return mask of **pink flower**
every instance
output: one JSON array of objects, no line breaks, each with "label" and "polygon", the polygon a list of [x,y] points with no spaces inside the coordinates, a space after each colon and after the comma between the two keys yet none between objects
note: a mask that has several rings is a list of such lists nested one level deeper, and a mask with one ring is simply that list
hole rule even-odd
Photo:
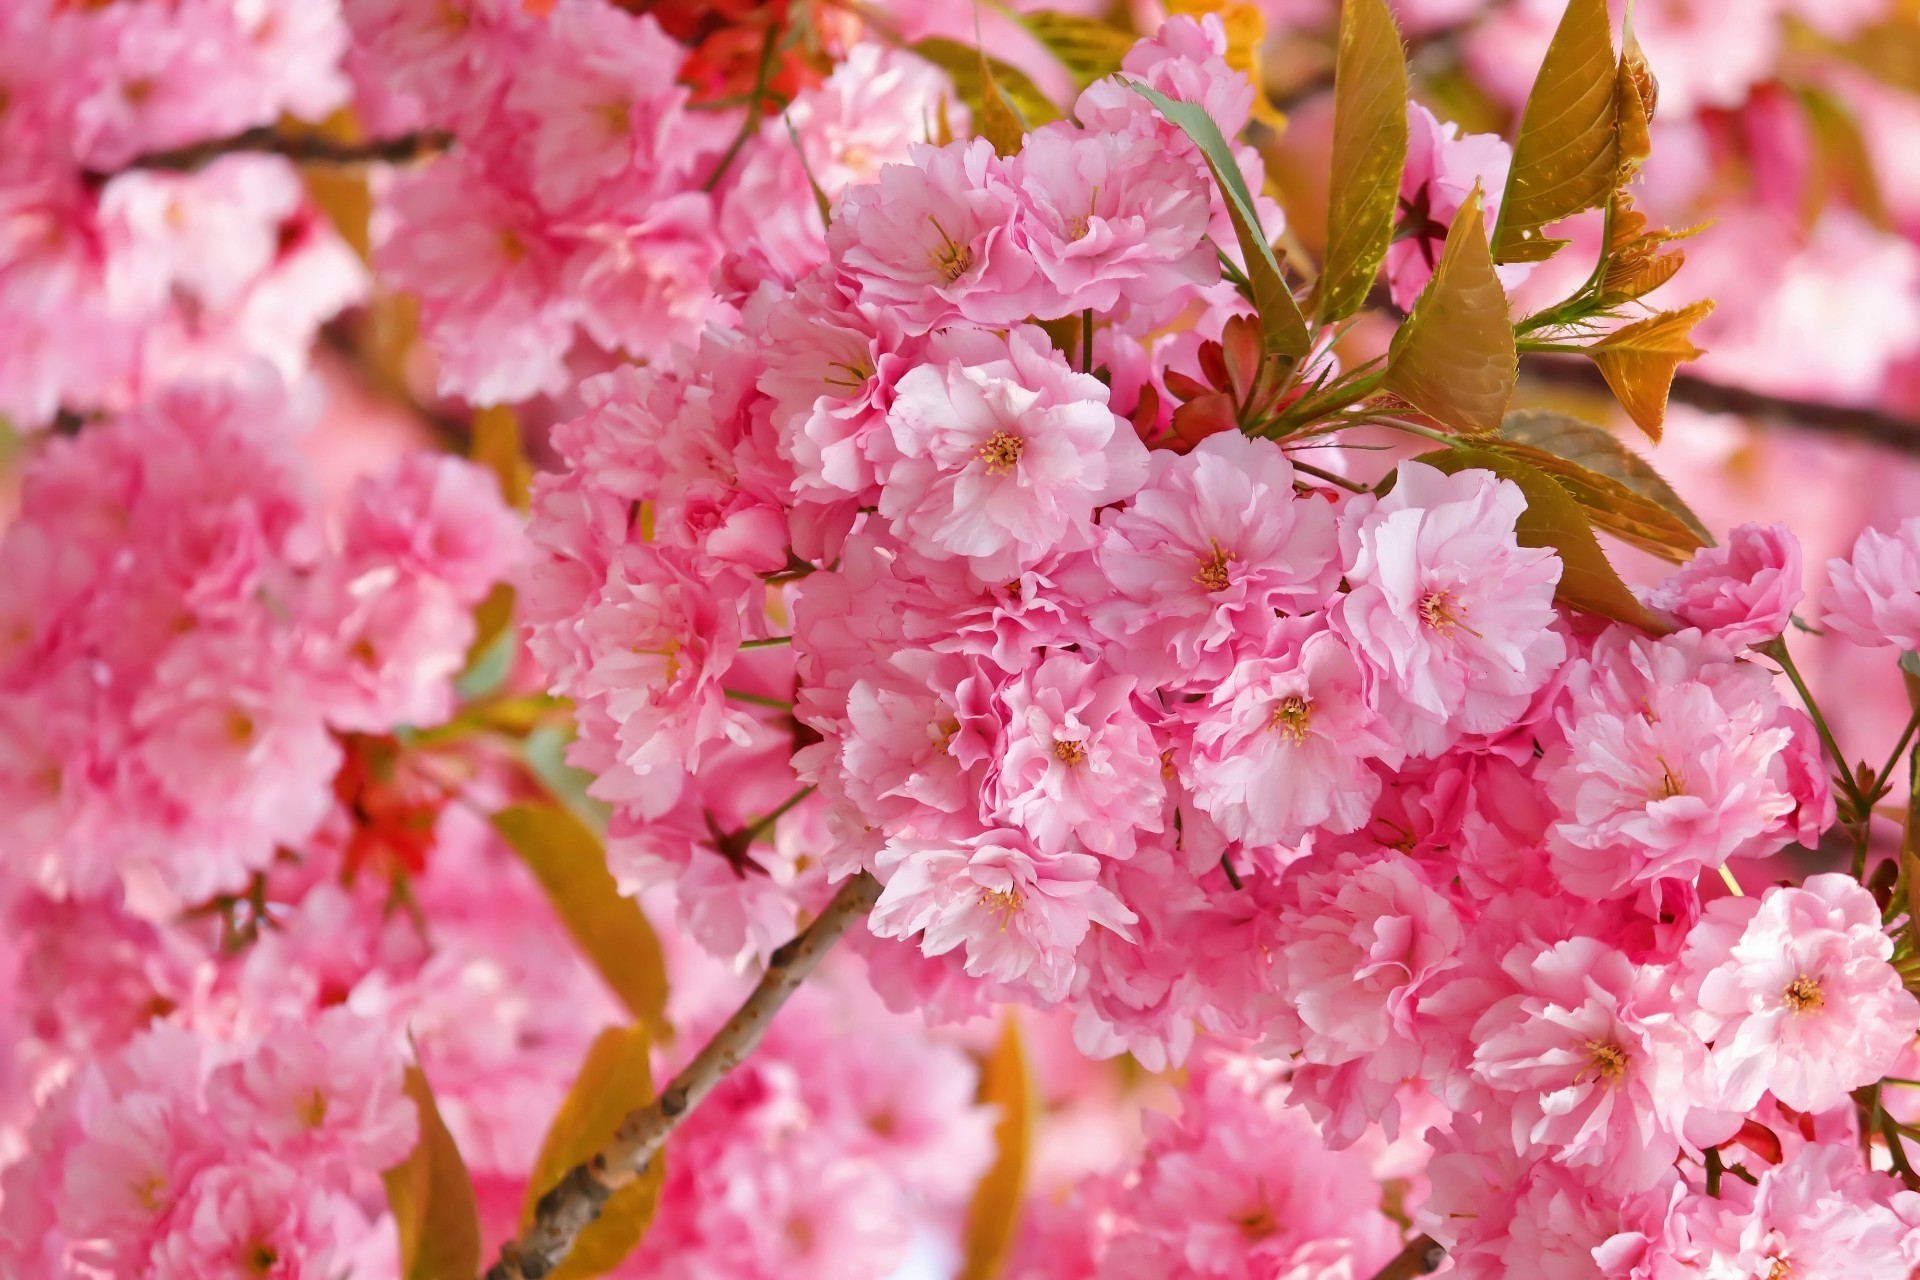
[{"label": "pink flower", "polygon": [[414,452],[355,487],[343,535],[343,553],[349,558],[392,565],[405,575],[431,578],[444,585],[459,603],[472,607],[515,569],[524,549],[520,522],[502,498],[497,478],[488,470],[462,459]]},{"label": "pink flower", "polygon": [[878,858],[877,870],[886,887],[868,921],[877,937],[918,937],[922,954],[935,957],[965,945],[967,973],[1030,987],[1039,999],[1052,1004],[1066,998],[1075,973],[1074,952],[1095,924],[1130,938],[1136,916],[1098,881],[1099,859],[1085,853],[1040,854],[1019,831],[995,830],[959,842],[903,836],[892,838]]},{"label": "pink flower", "polygon": [[1542,1153],[1573,1168],[1587,1170],[1594,1182],[1630,1191],[1650,1186],[1674,1161],[1704,1058],[1704,1049],[1675,1013],[1669,974],[1656,965],[1638,965],[1597,939],[1575,938],[1544,949],[1519,946],[1505,957],[1501,966],[1519,990],[1491,1007],[1473,1027],[1472,1075],[1491,1095],[1490,1105],[1506,1113],[1515,1150]]},{"label": "pink flower", "polygon": [[1058,296],[1047,303],[1047,312],[1112,311],[1122,305],[1153,305],[1180,289],[1213,284],[1219,277],[1217,256],[1206,235],[1211,209],[1209,189],[1196,181],[1192,164],[1169,155],[1151,135],[1084,131],[1065,122],[1037,130],[1011,165],[1010,179],[1020,190],[1024,205],[1014,233]]},{"label": "pink flower", "polygon": [[1253,843],[1297,844],[1313,827],[1348,833],[1365,824],[1382,783],[1369,761],[1398,762],[1398,746],[1367,700],[1361,669],[1341,636],[1303,624],[1277,632],[1268,653],[1247,657],[1188,715],[1193,725],[1192,747],[1180,766],[1198,802],[1229,837]]},{"label": "pink flower", "polygon": [[1527,503],[1516,485],[1482,470],[1467,470],[1451,476],[1418,462],[1401,463],[1394,488],[1384,499],[1362,494],[1350,502],[1341,520],[1341,541],[1350,591],[1332,611],[1335,623],[1376,678],[1381,712],[1406,736],[1409,754],[1433,756],[1461,733],[1490,734],[1514,724],[1566,655],[1552,600],[1562,567],[1552,550],[1520,548],[1514,528]]},{"label": "pink flower", "polygon": [[885,166],[875,183],[849,189],[828,233],[828,244],[857,301],[890,311],[908,333],[922,334],[958,319],[982,326],[1006,326],[1034,315],[1044,292],[1037,287],[1033,260],[1010,237],[1019,202],[1003,162],[984,139],[976,139],[940,148],[919,144],[911,149],[912,163]]},{"label": "pink flower", "polygon": [[1689,1204],[1690,1270],[1713,1277],[1845,1277],[1849,1280],[1908,1280],[1913,1264],[1907,1243],[1913,1213],[1898,1215],[1888,1203],[1900,1192],[1892,1177],[1863,1168],[1858,1153],[1847,1143],[1807,1143],[1781,1164],[1762,1169],[1753,1190],[1733,1184],[1731,1196],[1698,1198]]},{"label": "pink flower", "polygon": [[1148,478],[1123,511],[1104,513],[1094,557],[1116,595],[1093,599],[1092,625],[1113,642],[1112,661],[1155,685],[1205,687],[1222,679],[1244,649],[1260,647],[1276,613],[1308,613],[1322,605],[1340,578],[1334,510],[1320,499],[1295,495],[1295,471],[1278,445],[1230,431],[1209,436],[1185,456],[1158,449],[1149,455]]},{"label": "pink flower", "polygon": [[[1425,106],[1410,102],[1407,112],[1409,129],[1407,161],[1401,179],[1399,217],[1401,232],[1390,246],[1386,260],[1387,278],[1395,305],[1409,309],[1431,277],[1453,219],[1479,185],[1485,224],[1490,237],[1503,195],[1512,154],[1509,144],[1497,134],[1459,134],[1456,123],[1439,121]],[[1531,272],[1531,264],[1514,264],[1498,268],[1503,283],[1510,289]]]},{"label": "pink flower", "polygon": [[1645,597],[1648,605],[1677,617],[1683,625],[1699,628],[1737,650],[1783,634],[1802,595],[1800,545],[1786,525],[1762,526],[1748,522],[1730,531],[1726,546],[1700,549],[1688,564],[1653,588]]},{"label": "pink flower", "polygon": [[1822,1112],[1844,1104],[1850,1091],[1890,1073],[1920,1026],[1920,1006],[1889,962],[1893,949],[1873,896],[1848,876],[1832,873],[1809,877],[1801,888],[1769,888],[1761,898],[1724,898],[1713,901],[1690,933],[1680,961],[1694,1030],[1712,1046],[1709,1062],[1727,1110],[1748,1111],[1768,1092],[1796,1111]]},{"label": "pink flower", "polygon": [[213,1168],[197,1177],[165,1235],[154,1246],[149,1274],[156,1280],[327,1280],[334,1272],[329,1196],[295,1169],[264,1157],[255,1156],[237,1163]]},{"label": "pink flower", "polygon": [[1765,855],[1794,837],[1802,774],[1793,751],[1796,736],[1811,732],[1811,724],[1782,707],[1767,670],[1736,658],[1720,643],[1693,630],[1651,641],[1617,627],[1601,638],[1591,657],[1574,665],[1559,720],[1566,739],[1549,747],[1539,775],[1559,813],[1547,836],[1554,873],[1569,891],[1590,898],[1622,897],[1663,878],[1687,884],[1737,854]]},{"label": "pink flower", "polygon": [[1053,653],[1008,684],[1001,695],[1006,709],[1008,742],[999,767],[997,805],[1009,821],[1023,826],[1040,849],[1072,849],[1071,840],[1092,853],[1121,859],[1132,855],[1137,832],[1158,833],[1162,828],[1163,787],[1159,749],[1133,701],[1134,681],[1067,653]]},{"label": "pink flower", "polygon": [[1175,100],[1201,105],[1229,140],[1238,136],[1250,119],[1255,89],[1245,76],[1229,67],[1224,58],[1229,42],[1219,14],[1197,16],[1177,15],[1166,20],[1155,36],[1137,42],[1122,60],[1123,75],[1110,76],[1089,86],[1075,103],[1073,115],[1087,128],[1120,131],[1138,126],[1175,144],[1177,154],[1199,156],[1189,139],[1159,115],[1150,103],[1129,86],[1134,78]]},{"label": "pink flower", "polygon": [[861,825],[887,831],[972,835],[981,830],[994,768],[1004,749],[1003,711],[996,700],[1001,674],[972,657],[907,649],[892,655],[884,665],[861,674],[846,695],[847,732],[840,745],[840,789],[857,808]]},{"label": "pink flower", "polygon": [[1920,650],[1920,516],[1904,520],[1892,536],[1871,528],[1861,533],[1849,558],[1828,561],[1829,587],[1822,600],[1823,624],[1858,644],[1872,646],[1891,644],[1908,651]]},{"label": "pink flower", "polygon": [[935,338],[926,362],[900,377],[889,417],[893,458],[884,468],[880,510],[910,546],[931,557],[965,556],[981,575],[1012,577],[1057,548],[1085,540],[1096,507],[1124,498],[1138,488],[1146,469],[1146,451],[1130,427],[1107,407],[1107,388],[1092,376],[1072,370],[1040,329],[1022,326],[1002,338],[983,332],[953,331]]}]

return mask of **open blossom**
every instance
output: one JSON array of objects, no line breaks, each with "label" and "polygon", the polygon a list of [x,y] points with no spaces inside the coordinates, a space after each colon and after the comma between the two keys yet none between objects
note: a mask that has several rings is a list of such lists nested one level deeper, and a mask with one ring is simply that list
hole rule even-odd
[{"label": "open blossom", "polygon": [[1894,645],[1909,651],[1920,650],[1920,517],[1907,518],[1891,536],[1871,528],[1861,533],[1849,558],[1829,561],[1829,587],[1823,599],[1823,624],[1858,644],[1869,646]]},{"label": "open blossom", "polygon": [[1343,512],[1340,536],[1350,590],[1332,614],[1376,679],[1381,711],[1404,736],[1411,754],[1432,755],[1460,733],[1491,734],[1511,725],[1561,662],[1566,646],[1554,624],[1553,594],[1563,566],[1551,550],[1521,548],[1514,527],[1527,503],[1517,486],[1486,471],[1467,470],[1451,476],[1416,461],[1401,464],[1395,486],[1384,499],[1360,495]]},{"label": "open blossom", "polygon": [[967,973],[1007,983],[1025,983],[1042,1001],[1055,1002],[1066,998],[1074,972],[1074,951],[1095,925],[1129,937],[1136,918],[1098,879],[1100,860],[1085,853],[1043,854],[1017,831],[995,830],[959,842],[902,836],[890,841],[878,858],[877,870],[886,887],[868,923],[878,937],[917,938],[923,954],[934,957],[964,946]]},{"label": "open blossom", "polygon": [[[1408,103],[1408,157],[1400,180],[1398,220],[1402,229],[1388,249],[1385,269],[1395,306],[1410,308],[1433,274],[1453,219],[1479,187],[1485,224],[1490,236],[1505,188],[1513,151],[1498,134],[1460,134],[1457,123],[1440,121],[1421,103]],[[1531,264],[1509,264],[1498,268],[1503,283],[1510,288],[1528,273]]]},{"label": "open blossom", "polygon": [[[1724,1198],[1702,1197],[1688,1204],[1689,1269],[1713,1277],[1847,1277],[1851,1280],[1906,1280],[1913,1270],[1911,1197],[1891,1177],[1862,1168],[1857,1152],[1844,1143],[1806,1143],[1780,1164],[1760,1169],[1755,1187],[1736,1186]],[[1898,1213],[1890,1202],[1897,1198],[1910,1202]]]},{"label": "open blossom", "polygon": [[255,1158],[239,1164],[214,1168],[201,1175],[176,1210],[171,1228],[154,1244],[149,1274],[157,1280],[323,1280],[334,1274],[334,1239],[330,1221],[331,1197],[292,1167],[264,1158]]},{"label": "open blossom", "polygon": [[1094,509],[1137,490],[1146,470],[1146,451],[1128,425],[1108,408],[1106,387],[1090,375],[1074,371],[1039,329],[1023,325],[1002,339],[989,333],[955,331],[934,339],[925,362],[900,377],[889,419],[893,457],[883,468],[880,510],[914,549],[932,557],[965,556],[979,573],[1012,577],[1052,551],[1086,535]]},{"label": "open blossom", "polygon": [[1066,849],[1072,840],[1091,852],[1110,857],[1130,856],[1137,834],[1161,831],[1163,787],[1159,752],[1151,732],[1134,705],[1135,681],[1065,653],[1056,653],[1037,664],[1003,691],[1009,737],[998,775],[999,805],[1009,820],[1024,826],[1041,849]]},{"label": "open blossom", "polygon": [[1565,740],[1549,748],[1540,773],[1559,814],[1547,837],[1554,873],[1569,891],[1591,898],[1621,897],[1662,878],[1686,883],[1737,854],[1769,854],[1801,833],[1796,815],[1831,808],[1820,771],[1798,767],[1795,742],[1811,730],[1810,723],[1782,706],[1767,670],[1735,657],[1722,643],[1692,630],[1654,641],[1615,628],[1597,644],[1591,657],[1574,665],[1559,718]]},{"label": "open blossom", "polygon": [[1710,1064],[1725,1106],[1736,1111],[1753,1108],[1765,1091],[1795,1110],[1818,1112],[1843,1104],[1852,1089],[1877,1080],[1892,1070],[1920,1024],[1920,1006],[1889,962],[1893,948],[1872,895],[1847,875],[1810,876],[1800,888],[1771,887],[1759,898],[1723,898],[1710,903],[1691,933],[1681,960],[1694,1030],[1712,1045]]},{"label": "open blossom", "polygon": [[840,745],[840,790],[857,809],[862,826],[931,835],[937,831],[963,837],[979,832],[984,824],[985,796],[1004,748],[1004,720],[998,697],[1001,674],[974,657],[907,649],[892,655],[886,664],[860,677],[848,691],[846,703],[847,728]]},{"label": "open blossom", "polygon": [[1656,586],[1646,597],[1648,605],[1677,617],[1684,625],[1699,628],[1735,649],[1761,643],[1783,634],[1802,595],[1801,558],[1798,541],[1784,525],[1762,526],[1750,523],[1732,529],[1725,546],[1702,548],[1686,565]]},{"label": "open blossom", "polygon": [[890,310],[909,333],[924,333],[958,319],[981,325],[1010,325],[1035,314],[1047,291],[1038,283],[1032,258],[1011,239],[1019,200],[1002,161],[984,139],[938,147],[915,145],[910,163],[885,166],[875,183],[850,189],[828,233],[828,244],[860,303]]},{"label": "open blossom", "polygon": [[1596,1181],[1629,1190],[1647,1187],[1673,1162],[1694,1094],[1688,1083],[1701,1069],[1705,1051],[1674,1008],[1669,974],[1657,965],[1638,965],[1597,939],[1582,937],[1540,950],[1518,946],[1501,963],[1518,991],[1490,1007],[1473,1028],[1472,1077],[1488,1092],[1489,1106],[1506,1115],[1516,1151],[1543,1155],[1584,1171]]},{"label": "open blossom", "polygon": [[1122,130],[1136,125],[1175,144],[1181,154],[1194,154],[1190,141],[1155,112],[1151,105],[1128,85],[1135,78],[1171,98],[1201,105],[1227,138],[1235,138],[1250,120],[1255,91],[1248,79],[1227,65],[1228,37],[1220,15],[1210,13],[1199,16],[1177,15],[1168,19],[1156,34],[1135,44],[1121,61],[1124,75],[1107,77],[1089,86],[1075,103],[1074,116],[1087,128]]},{"label": "open blossom", "polygon": [[1295,494],[1295,471],[1278,444],[1225,431],[1206,438],[1189,453],[1152,452],[1146,480],[1122,511],[1104,513],[1094,559],[1116,595],[1095,604],[1093,624],[1113,645],[1113,662],[1157,684],[1206,686],[1223,678],[1244,650],[1260,648],[1276,613],[1301,614],[1320,608],[1338,582],[1340,566],[1333,508],[1319,499]]},{"label": "open blossom", "polygon": [[1277,633],[1272,651],[1246,656],[1204,701],[1191,709],[1192,748],[1180,765],[1199,804],[1230,837],[1255,843],[1296,843],[1314,826],[1341,833],[1357,830],[1367,819],[1382,784],[1370,761],[1397,762],[1398,742],[1367,699],[1363,674],[1349,646],[1334,632],[1301,624]]},{"label": "open blossom", "polygon": [[1151,306],[1183,287],[1212,285],[1219,277],[1217,254],[1205,237],[1211,212],[1207,191],[1193,183],[1191,164],[1168,155],[1154,136],[1084,130],[1058,122],[1034,132],[1013,164],[1009,179],[1019,188],[1024,205],[1014,232],[1057,295],[1048,311],[1112,311],[1123,304]]}]

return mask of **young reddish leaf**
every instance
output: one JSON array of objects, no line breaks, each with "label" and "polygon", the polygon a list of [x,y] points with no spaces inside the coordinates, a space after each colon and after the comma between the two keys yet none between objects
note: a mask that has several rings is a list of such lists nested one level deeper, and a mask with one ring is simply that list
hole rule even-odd
[{"label": "young reddish leaf", "polygon": [[1617,173],[1614,183],[1616,190],[1624,187],[1645,160],[1651,155],[1652,143],[1650,128],[1657,104],[1657,83],[1634,34],[1630,14],[1623,26],[1622,46],[1615,81],[1615,95],[1617,119]]},{"label": "young reddish leaf", "polygon": [[1013,1013],[1006,1013],[1000,1040],[982,1066],[979,1100],[998,1108],[995,1160],[977,1187],[968,1215],[959,1280],[989,1280],[1000,1273],[1013,1239],[1026,1182],[1034,1102],[1022,1040]]},{"label": "young reddish leaf", "polygon": [[1689,340],[1690,331],[1714,309],[1712,301],[1701,301],[1677,311],[1661,313],[1618,329],[1583,349],[1600,371],[1631,418],[1656,444],[1660,440],[1672,380],[1679,365],[1703,353]]},{"label": "young reddish leaf", "polygon": [[1266,15],[1259,5],[1248,0],[1163,0],[1167,16],[1187,15],[1198,18],[1208,14],[1218,14],[1229,44],[1223,59],[1229,68],[1245,76],[1256,89],[1251,115],[1260,123],[1277,130],[1286,124],[1285,115],[1272,105],[1264,89],[1260,52],[1266,36]]},{"label": "young reddish leaf", "polygon": [[1527,501],[1527,508],[1517,523],[1518,542],[1524,546],[1553,548],[1561,558],[1563,570],[1555,599],[1565,607],[1601,615],[1657,633],[1666,629],[1641,605],[1606,558],[1583,509],[1553,478],[1519,459],[1492,449],[1468,446],[1425,454],[1417,460],[1451,473],[1471,468],[1484,468],[1517,484]]},{"label": "young reddish leaf", "polygon": [[1478,189],[1456,214],[1434,274],[1390,344],[1384,388],[1447,427],[1470,434],[1489,434],[1497,430],[1517,380],[1517,355],[1507,299],[1494,268],[1485,236]]},{"label": "young reddish leaf", "polygon": [[1713,541],[1711,534],[1654,468],[1627,448],[1610,431],[1557,413],[1526,412],[1509,414],[1500,428],[1497,447],[1554,477],[1587,510],[1595,525],[1645,550],[1679,564]]},{"label": "young reddish leaf", "polygon": [[1177,407],[1172,416],[1171,424],[1174,434],[1189,445],[1196,444],[1211,435],[1240,429],[1235,404],[1228,394],[1221,392],[1208,392]]},{"label": "young reddish leaf", "polygon": [[1551,256],[1563,242],[1544,239],[1541,229],[1572,214],[1604,204],[1614,189],[1617,167],[1617,70],[1605,0],[1570,0],[1528,98],[1493,239],[1494,260],[1500,262],[1539,261]]},{"label": "young reddish leaf", "polygon": [[1018,21],[1053,54],[1072,75],[1079,88],[1118,71],[1125,55],[1136,41],[1130,32],[1097,19],[1048,10],[1040,10],[1014,14]]},{"label": "young reddish leaf", "polygon": [[503,810],[493,816],[494,826],[540,880],[554,908],[592,964],[639,1022],[661,1036],[668,1030],[665,1011],[668,984],[659,941],[636,902],[620,894],[606,866],[604,848],[597,834],[559,805],[524,805]]},{"label": "young reddish leaf", "polygon": [[1225,200],[1246,265],[1252,288],[1252,301],[1261,320],[1267,352],[1299,359],[1307,353],[1311,342],[1305,319],[1287,286],[1256,215],[1252,197],[1224,136],[1204,108],[1197,104],[1175,101],[1146,85],[1134,81],[1131,87],[1152,103],[1168,121],[1183,131],[1200,149]]},{"label": "young reddish leaf", "polygon": [[[521,1234],[532,1225],[539,1199],[577,1165],[587,1160],[612,1137],[626,1114],[652,1101],[649,1030],[641,1023],[625,1028],[607,1028],[595,1039],[544,1138],[529,1179],[520,1218]],[[638,1178],[613,1192],[596,1220],[580,1232],[562,1265],[550,1274],[553,1280],[582,1280],[614,1270],[636,1246],[654,1217],[667,1162],[663,1151]]]},{"label": "young reddish leaf", "polygon": [[1211,393],[1213,388],[1183,372],[1169,368],[1163,371],[1162,377],[1169,392],[1178,399],[1185,401],[1195,400]]},{"label": "young reddish leaf", "polygon": [[1141,386],[1137,403],[1129,418],[1130,423],[1143,442],[1151,442],[1158,433],[1158,418],[1160,406],[1160,395],[1152,383],[1146,383]]},{"label": "young reddish leaf", "polygon": [[1319,315],[1322,322],[1336,321],[1359,311],[1378,274],[1392,237],[1393,222],[1408,145],[1407,103],[1408,75],[1400,35],[1384,0],[1346,0],[1342,11],[1336,69],[1334,118],[1326,252],[1320,283]]},{"label": "young reddish leaf", "polygon": [[383,1174],[389,1204],[395,1220],[399,1241],[401,1280],[472,1280],[478,1271],[482,1246],[476,1198],[468,1171],[438,1109],[427,1079],[418,1066],[408,1066],[404,1086],[416,1109],[420,1135],[409,1157]]},{"label": "young reddish leaf", "polygon": [[1768,1127],[1749,1117],[1730,1141],[1738,1144],[1770,1164],[1779,1165],[1784,1158],[1782,1145],[1778,1136]]},{"label": "young reddish leaf", "polygon": [[1247,402],[1259,379],[1265,358],[1261,336],[1256,325],[1243,316],[1234,316],[1225,321],[1220,347],[1226,380],[1225,389],[1230,391],[1238,404]]}]

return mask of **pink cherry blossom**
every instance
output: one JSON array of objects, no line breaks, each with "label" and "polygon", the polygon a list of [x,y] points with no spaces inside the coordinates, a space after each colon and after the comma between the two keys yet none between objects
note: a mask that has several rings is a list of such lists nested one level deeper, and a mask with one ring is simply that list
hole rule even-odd
[{"label": "pink cherry blossom", "polygon": [[941,335],[931,344],[926,362],[900,376],[889,418],[893,458],[884,465],[880,510],[911,546],[927,556],[965,556],[980,574],[1011,577],[1084,534],[1094,509],[1132,494],[1145,476],[1147,454],[1132,430],[1107,407],[1107,390],[1095,377],[1072,370],[1039,329],[1021,326],[1002,339],[983,333]]},{"label": "pink cherry blossom", "polygon": [[1920,516],[1904,520],[1892,536],[1870,528],[1861,533],[1848,559],[1835,559],[1828,563],[1829,585],[1823,599],[1823,624],[1858,644],[1870,646],[1890,644],[1909,651],[1920,649]]},{"label": "pink cherry blossom", "polygon": [[1558,558],[1549,550],[1519,547],[1513,530],[1526,501],[1514,484],[1477,469],[1448,475],[1415,461],[1400,465],[1396,486],[1384,499],[1360,495],[1343,512],[1340,535],[1349,591],[1333,612],[1335,623],[1376,678],[1381,712],[1406,738],[1410,754],[1433,755],[1457,733],[1491,733],[1512,725],[1563,658],[1566,646],[1554,627],[1553,592],[1562,572]]},{"label": "pink cherry blossom", "polygon": [[188,1280],[203,1277],[213,1280],[320,1280],[333,1274],[333,1244],[327,1197],[288,1166],[257,1157],[241,1164],[214,1168],[196,1178],[167,1233],[154,1244],[149,1273],[158,1280]]},{"label": "pink cherry blossom", "polygon": [[1696,1032],[1713,1046],[1709,1062],[1730,1110],[1754,1107],[1764,1090],[1796,1110],[1819,1112],[1842,1104],[1851,1090],[1888,1074],[1920,1025],[1920,1005],[1888,962],[1894,946],[1881,926],[1881,912],[1871,895],[1849,876],[1831,873],[1809,877],[1801,888],[1769,888],[1761,898],[1723,898],[1710,903],[1690,934],[1681,962]]},{"label": "pink cherry blossom", "polygon": [[1712,635],[1734,648],[1758,644],[1784,633],[1802,596],[1800,545],[1785,525],[1744,524],[1731,531],[1726,546],[1701,549],[1688,564],[1655,587],[1648,595],[1646,603]]},{"label": "pink cherry blossom", "polygon": [[[1478,187],[1482,198],[1482,213],[1490,236],[1506,185],[1512,154],[1510,145],[1497,134],[1461,134],[1455,122],[1441,122],[1423,104],[1408,104],[1408,151],[1399,191],[1399,219],[1404,232],[1389,247],[1385,267],[1395,305],[1409,309],[1431,277],[1453,220]],[[1503,284],[1511,288],[1525,278],[1531,267],[1527,264],[1511,264],[1498,268]]]},{"label": "pink cherry blossom", "polygon": [[1094,558],[1117,595],[1095,605],[1093,626],[1115,643],[1114,662],[1158,684],[1211,684],[1223,678],[1244,649],[1260,647],[1275,613],[1308,613],[1325,603],[1340,575],[1333,508],[1317,498],[1296,495],[1294,469],[1278,445],[1229,432],[1210,436],[1185,456],[1157,450],[1150,455],[1147,479],[1123,510],[1104,514]]}]

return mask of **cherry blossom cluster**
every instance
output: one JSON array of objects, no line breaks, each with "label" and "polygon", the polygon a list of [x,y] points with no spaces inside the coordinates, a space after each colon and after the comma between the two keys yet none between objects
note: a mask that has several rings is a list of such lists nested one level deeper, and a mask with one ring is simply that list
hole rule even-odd
[{"label": "cherry blossom cluster", "polygon": [[263,362],[290,379],[304,370],[318,325],[363,296],[368,285],[359,261],[310,202],[291,164],[266,155],[231,155],[191,174],[138,168],[139,158],[269,125],[285,114],[318,121],[347,102],[352,87],[338,65],[348,37],[333,0],[183,1],[176,3],[69,4],[61,0],[18,0],[0,13],[0,411],[21,428],[40,426],[62,409],[82,413],[122,410],[179,381],[243,381]]},{"label": "cherry blossom cluster", "polygon": [[[1337,1149],[1399,1133],[1405,1113],[1442,1115],[1429,1140],[1454,1171],[1419,1220],[1467,1275],[1506,1276],[1569,1257],[1567,1274],[1788,1274],[1847,1253],[1869,1274],[1904,1275],[1920,1257],[1920,1196],[1862,1162],[1853,1095],[1894,1071],[1920,1025],[1875,894],[1845,874],[1793,878],[1770,859],[1789,844],[1815,849],[1837,817],[1817,725],[1777,683],[1779,642],[1801,600],[1799,548],[1784,527],[1745,526],[1648,592],[1654,631],[1574,612],[1555,602],[1566,565],[1519,535],[1526,497],[1492,472],[1410,459],[1372,489],[1353,481],[1366,456],[1325,442],[1191,431],[1169,408],[1235,376],[1251,309],[1221,273],[1235,239],[1201,153],[1132,84],[1202,107],[1228,139],[1247,123],[1252,88],[1227,66],[1219,20],[1174,19],[1009,156],[981,140],[919,146],[837,201],[818,263],[794,280],[737,273],[739,318],[660,363],[586,383],[587,413],[555,434],[570,471],[538,486],[533,649],[579,712],[573,756],[614,811],[609,862],[629,893],[671,883],[688,931],[723,957],[766,953],[830,882],[863,870],[884,884],[865,946],[888,999],[943,1019],[1012,999],[1071,1011],[1081,1049],[1162,1067],[1185,1060],[1197,1031],[1288,1061],[1286,1091]],[[1263,1155],[1203,1129],[1156,1139],[1119,1215],[1145,1224],[1106,1246],[1102,1267],[1181,1256],[1193,1274],[1241,1274],[1246,1259],[1204,1265],[1206,1221],[1153,1204],[1185,1141],[1228,1144],[1201,1164],[1217,1179],[1260,1180]],[[1453,211],[1507,156],[1418,115],[1404,203],[1422,217],[1389,264],[1395,291],[1417,291]],[[1915,579],[1911,527],[1832,568],[1834,626],[1903,645]],[[1346,1214],[1336,1236],[1370,1259],[1373,1239]],[[1249,188],[1261,190],[1259,156],[1241,150]]]}]

